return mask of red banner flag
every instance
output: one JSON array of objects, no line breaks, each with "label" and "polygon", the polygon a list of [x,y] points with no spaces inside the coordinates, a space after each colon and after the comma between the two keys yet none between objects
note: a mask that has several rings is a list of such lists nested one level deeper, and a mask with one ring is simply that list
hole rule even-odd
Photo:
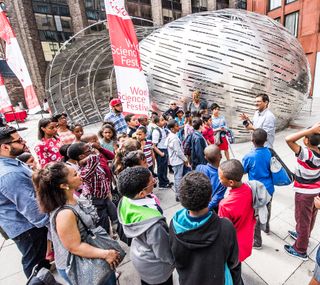
[{"label": "red banner flag", "polygon": [[0,8],[0,36],[6,43],[6,60],[8,65],[15,74],[24,88],[24,92],[26,103],[30,114],[35,113],[41,110],[39,102],[34,90],[28,70],[20,48],[17,39],[4,11]]},{"label": "red banner flag", "polygon": [[105,4],[108,22],[110,39],[117,84],[118,96],[123,103],[123,110],[127,113],[142,114],[147,115],[150,107],[148,86],[140,63],[139,44],[135,33],[133,24],[130,17],[126,11],[124,5],[124,0],[105,0]]},{"label": "red banner flag", "polygon": [[5,86],[3,77],[2,76],[0,72],[0,112],[3,113],[7,112],[12,111],[12,105],[9,97]]}]

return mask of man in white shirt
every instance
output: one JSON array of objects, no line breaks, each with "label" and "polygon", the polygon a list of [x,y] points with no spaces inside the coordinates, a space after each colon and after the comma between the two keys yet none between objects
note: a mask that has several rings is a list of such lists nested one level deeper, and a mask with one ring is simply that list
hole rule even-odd
[{"label": "man in white shirt", "polygon": [[268,107],[270,102],[268,95],[264,94],[258,94],[255,99],[255,104],[257,109],[251,122],[247,114],[243,113],[239,117],[243,120],[243,124],[247,130],[254,130],[258,128],[264,129],[268,133],[267,141],[264,146],[266,147],[273,148],[273,145],[275,137],[275,129],[276,119],[274,115]]}]

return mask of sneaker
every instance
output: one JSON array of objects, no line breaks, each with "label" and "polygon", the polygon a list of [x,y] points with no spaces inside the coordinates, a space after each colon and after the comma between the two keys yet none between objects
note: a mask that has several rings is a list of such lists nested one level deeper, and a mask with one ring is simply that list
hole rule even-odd
[{"label": "sneaker", "polygon": [[255,241],[253,245],[253,248],[257,250],[263,249],[262,248],[262,244]]},{"label": "sneaker", "polygon": [[288,245],[284,245],[284,248],[287,253],[292,256],[300,259],[304,261],[307,261],[308,259],[308,257],[306,253],[302,254],[298,253],[293,247],[294,246]]},{"label": "sneaker", "polygon": [[169,182],[168,184],[171,188],[174,184],[173,182]]},{"label": "sneaker", "polygon": [[289,230],[288,232],[291,238],[294,238],[292,239],[297,240],[298,235],[296,231],[291,231]]},{"label": "sneaker", "polygon": [[179,197],[177,197],[175,198],[176,202],[180,202],[180,201]]}]

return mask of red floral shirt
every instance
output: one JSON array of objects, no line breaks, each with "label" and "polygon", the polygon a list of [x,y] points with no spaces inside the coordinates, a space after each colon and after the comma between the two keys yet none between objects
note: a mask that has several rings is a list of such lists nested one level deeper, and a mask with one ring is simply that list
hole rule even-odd
[{"label": "red floral shirt", "polygon": [[43,138],[35,147],[35,151],[38,158],[39,163],[42,169],[46,164],[47,164],[51,162],[59,161],[63,158],[59,151],[60,147],[63,145],[60,140],[59,138],[53,138],[47,139]]}]

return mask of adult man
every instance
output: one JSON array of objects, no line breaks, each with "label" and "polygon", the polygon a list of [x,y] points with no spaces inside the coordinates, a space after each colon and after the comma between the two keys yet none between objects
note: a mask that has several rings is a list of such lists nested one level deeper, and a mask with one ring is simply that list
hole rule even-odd
[{"label": "adult man", "polygon": [[276,119],[273,113],[268,109],[269,103],[269,99],[268,95],[262,93],[257,95],[255,99],[256,111],[253,118],[252,123],[248,116],[244,113],[241,114],[240,117],[243,121],[243,123],[247,130],[254,130],[258,128],[264,129],[268,133],[267,141],[264,146],[266,147],[273,148],[273,144],[275,137],[275,125]]},{"label": "adult man", "polygon": [[123,111],[122,103],[120,99],[119,98],[115,98],[111,100],[109,104],[111,109],[109,113],[107,113],[104,119],[104,122],[112,122],[118,134],[121,133],[126,133],[127,131],[127,125],[124,117],[122,113]]},{"label": "adult man", "polygon": [[22,255],[22,263],[24,272],[27,277],[31,275],[33,267],[40,261],[45,258],[47,245],[47,230],[46,226],[49,222],[48,216],[40,213],[35,197],[35,193],[31,178],[32,172],[27,165],[20,161],[15,159],[19,155],[28,150],[24,141],[13,127],[2,127],[0,130],[0,225],[6,233],[16,244]]},{"label": "adult man", "polygon": [[170,108],[166,111],[163,113],[163,115],[166,119],[167,120],[171,120],[168,118],[169,116],[173,119],[175,119],[177,111],[179,110],[179,107],[178,107],[176,102],[174,101],[170,101]]}]

